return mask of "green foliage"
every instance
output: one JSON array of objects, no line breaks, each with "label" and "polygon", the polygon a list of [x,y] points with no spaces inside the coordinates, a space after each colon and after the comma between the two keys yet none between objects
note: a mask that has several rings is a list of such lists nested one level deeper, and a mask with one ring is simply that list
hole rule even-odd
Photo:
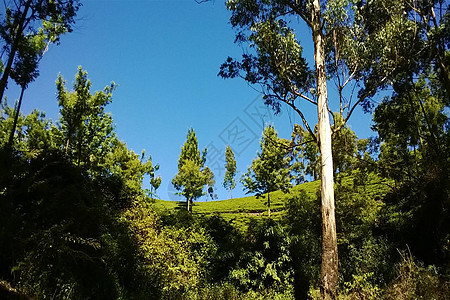
[{"label": "green foliage", "polygon": [[317,144],[313,135],[307,131],[303,129],[304,128],[296,123],[292,135],[292,141],[295,146],[294,149],[296,151],[295,156],[301,157],[303,160],[303,164],[299,167],[304,168],[305,175],[310,175],[313,180],[318,180],[320,173],[320,161],[319,148]]},{"label": "green foliage", "polygon": [[[93,94],[86,72],[79,67],[72,91],[68,91],[61,76],[57,80],[58,100],[61,110],[60,122],[55,124],[36,110],[25,117],[4,103],[0,118],[0,297],[15,295],[34,298],[86,299],[91,298],[124,299],[298,299],[319,297],[321,238],[321,220],[317,181],[291,187],[292,182],[303,182],[306,174],[318,179],[320,168],[316,134],[304,121],[305,129],[296,124],[291,141],[279,139],[274,127],[266,127],[261,142],[261,150],[243,180],[246,189],[258,196],[217,202],[196,203],[195,215],[176,208],[177,203],[146,201],[142,185],[143,176],[149,175],[152,188],[156,190],[162,181],[155,174],[159,166],[130,150],[116,136],[111,115],[106,112],[115,84]],[[377,0],[365,3],[343,0],[331,0],[323,3],[322,31],[325,42],[327,75],[336,79],[340,101],[339,112],[334,114],[332,146],[334,171],[338,176],[335,185],[340,273],[340,299],[448,299],[449,254],[450,144],[448,109],[449,15],[441,0],[428,3]],[[242,77],[250,83],[262,85],[265,102],[278,111],[282,101],[303,116],[294,102],[299,98],[314,104],[317,97],[313,78],[290,22],[293,14],[310,23],[310,6],[304,1],[228,0],[232,25],[239,28],[237,40],[249,42],[252,49],[238,62],[228,59],[222,66],[219,74],[224,77]],[[24,89],[37,75],[38,64],[49,43],[57,42],[60,35],[70,30],[79,5],[77,1],[28,1],[5,1],[7,9],[0,23],[0,36],[5,43],[6,62],[0,61],[1,95],[10,77]],[[214,182],[211,170],[206,165],[206,149],[200,153],[195,132],[191,129],[182,148],[173,184],[186,198],[189,212],[194,200],[202,196],[206,185],[212,190]],[[360,82],[357,104],[362,102],[368,109],[377,89],[392,86],[394,92],[375,109],[374,126],[379,136],[374,142],[359,139],[345,124],[354,108],[343,90],[353,78]],[[236,162],[231,148],[227,147],[224,186],[231,190],[235,187]],[[265,217],[265,205],[258,197],[265,194],[274,212],[272,220]],[[397,249],[404,249],[407,244],[411,250],[398,264]],[[16,133],[15,142],[8,147],[9,132]],[[379,142],[379,157],[369,149]],[[398,274],[392,273],[397,263]]]},{"label": "green foliage", "polygon": [[440,97],[440,90],[435,90],[437,78],[432,75],[427,79],[423,76],[415,83],[408,83],[391,97],[385,99],[375,111],[374,117],[375,127],[379,135],[380,153],[378,166],[381,174],[394,180],[395,184],[393,191],[387,196],[386,219],[387,227],[386,231],[398,244],[399,248],[409,245],[417,258],[427,264],[439,265],[445,268],[445,273],[449,272],[449,266],[446,262],[450,256],[448,246],[450,219],[447,212],[450,207],[450,181],[449,172],[450,166],[449,129],[448,106],[444,97]]},{"label": "green foliage", "polygon": [[194,226],[184,226],[184,224],[179,224],[179,226],[161,226],[157,216],[144,207],[137,206],[127,211],[123,216],[137,240],[139,250],[140,268],[154,280],[150,284],[160,289],[157,298],[168,299],[185,299],[186,295],[190,290],[198,288],[206,279],[209,262],[209,258],[214,256],[216,248],[209,235],[206,234],[204,229]]},{"label": "green foliage", "polygon": [[287,233],[279,223],[270,219],[264,219],[260,221],[253,219],[248,226],[247,239],[250,242],[247,251],[242,255],[241,259],[238,263],[238,267],[230,272],[230,278],[234,285],[245,291],[253,290],[255,291],[272,290],[279,291],[292,290],[292,273],[291,258],[289,250],[290,246],[290,239]]},{"label": "green foliage", "polygon": [[205,148],[201,156],[198,147],[197,138],[193,129],[189,129],[186,141],[181,150],[181,153],[178,162],[178,172],[173,179],[172,183],[176,189],[180,191],[180,194],[186,198],[186,206],[188,211],[192,211],[192,202],[196,199],[207,193],[203,193],[204,185],[208,185],[210,189],[207,191],[211,191],[214,184],[214,173],[205,165],[207,149]]},{"label": "green foliage", "polygon": [[222,282],[227,279],[230,273],[238,264],[245,250],[245,240],[242,233],[233,225],[217,214],[215,214],[209,217],[204,218],[203,217],[199,223],[201,228],[204,228],[206,233],[211,237],[217,247],[214,256],[207,258],[210,262],[209,269],[209,282]]},{"label": "green foliage", "polygon": [[242,177],[241,181],[248,193],[256,193],[257,197],[267,193],[268,205],[268,212],[270,217],[270,193],[279,190],[287,191],[292,185],[290,181],[292,180],[291,173],[292,168],[291,163],[292,158],[287,155],[288,142],[279,138],[273,126],[267,126],[264,130],[260,143],[261,150],[253,161],[247,172]]},{"label": "green foliage", "polygon": [[[263,198],[254,196],[251,196],[243,198],[237,198],[228,200],[201,202],[197,202],[195,205],[196,208],[193,214],[212,216],[210,215],[218,214],[227,221],[231,222],[233,226],[237,228],[241,233],[246,232],[249,222],[252,217],[264,218],[267,217],[267,207]],[[271,209],[272,213],[271,218],[279,220],[285,213],[285,198],[291,194],[296,195],[300,190],[304,190],[309,196],[315,196],[320,183],[321,182],[315,181],[292,187],[289,195],[281,191],[276,191],[271,193]],[[177,208],[178,202],[170,201],[156,200],[154,206],[156,211],[170,211]]]},{"label": "green foliage", "polygon": [[278,17],[286,12],[285,4],[280,1],[269,2],[265,1],[227,1],[227,8],[232,11],[231,23],[238,31],[236,41],[241,42],[247,41],[255,50],[256,54],[248,53],[244,54],[241,62],[234,60],[230,57],[221,65],[219,75],[224,78],[230,78],[241,77],[250,83],[259,85],[263,88],[265,103],[273,108],[276,113],[280,111],[280,102],[291,102],[302,93],[309,90],[312,86],[313,74],[307,65],[306,61],[302,55],[302,48],[298,42],[294,32],[290,29],[286,20]]},{"label": "green foliage", "polygon": [[[359,169],[373,170],[374,161],[368,152],[368,140],[362,139],[358,139],[354,131],[344,124],[341,114],[334,113],[334,123],[332,127],[335,130],[332,136],[332,152],[334,173],[337,179]],[[306,175],[310,175],[314,180],[318,180],[320,173],[320,157],[319,148],[312,135],[297,124],[294,128],[292,135],[292,143],[294,146],[293,157],[304,161],[297,166],[297,174],[303,171]]]},{"label": "green foliage", "polygon": [[116,139],[112,126],[112,118],[103,110],[112,95],[101,92],[91,95],[89,91],[90,84],[85,72],[79,69],[74,92],[66,92],[60,77],[59,84],[62,124],[58,127],[45,118],[44,114],[34,110],[29,116],[18,116],[17,138],[10,152],[6,147],[6,139],[13,122],[13,108],[3,106],[0,122],[0,219],[0,241],[2,256],[0,260],[0,277],[14,283],[22,294],[43,299],[54,297],[66,299],[107,298],[128,298],[159,290],[154,286],[143,287],[142,283],[153,278],[140,269],[140,263],[136,258],[139,251],[128,223],[121,220],[122,211],[143,200],[142,181],[145,174],[153,175],[157,166],[152,165],[151,159],[144,161],[144,154],[140,157]]},{"label": "green foliage", "polygon": [[27,295],[45,298],[54,295],[59,298],[83,298],[87,296],[108,295],[115,297],[116,293],[114,280],[111,276],[110,270],[105,263],[108,259],[104,256],[105,250],[102,240],[103,226],[111,222],[110,216],[103,206],[104,202],[102,194],[96,183],[83,176],[78,169],[65,160],[59,153],[48,152],[28,160],[17,157],[11,171],[14,176],[1,179],[2,192],[0,201],[2,214],[0,236],[4,258],[1,264],[1,275],[7,278],[13,274],[16,278],[16,283]]},{"label": "green foliage", "polygon": [[230,146],[228,145],[227,145],[225,153],[225,157],[226,165],[225,164],[226,173],[225,171],[223,186],[227,189],[232,193],[232,190],[235,188],[236,184],[235,176],[237,172],[236,167],[236,162],[234,154]]},{"label": "green foliage", "polygon": [[425,266],[421,263],[416,261],[411,255],[406,252],[401,252],[402,260],[397,270],[398,276],[388,287],[383,298],[386,299],[437,299],[450,299],[450,281],[444,282],[438,275],[435,266]]},{"label": "green foliage", "polygon": [[356,162],[355,159],[357,151],[357,137],[355,133],[347,126],[343,123],[342,116],[338,114],[335,114],[333,127],[339,128],[332,137],[333,166],[335,174],[339,173],[344,174],[349,171],[353,169]]},{"label": "green foliage", "polygon": [[294,277],[293,275],[295,296],[299,299],[306,298],[310,287],[316,285],[319,279],[321,243],[320,208],[316,195],[315,197],[316,192],[308,194],[305,190],[300,189],[297,193],[288,197],[286,203],[286,211],[283,220],[289,231],[292,241],[290,250],[292,254]]},{"label": "green foliage", "polygon": [[76,13],[81,5],[78,0],[63,1],[59,0],[51,1],[22,0],[18,1],[4,1],[5,12],[0,21],[0,37],[4,44],[6,61],[1,63],[0,100],[1,102],[7,83],[9,76],[20,86],[24,88],[40,74],[37,69],[39,62],[51,43],[59,43],[59,37],[66,32],[71,32],[75,19]]},{"label": "green foliage", "polygon": [[111,102],[112,92],[117,86],[113,83],[102,91],[97,92],[93,95],[90,91],[92,84],[87,76],[87,72],[82,70],[79,66],[73,86],[73,91],[68,91],[65,86],[65,82],[60,74],[56,82],[58,92],[57,96],[61,114],[60,120],[62,137],[61,137],[66,155],[78,165],[86,169],[91,169],[95,170],[95,166],[101,165],[105,162],[101,161],[113,147],[112,143],[117,139],[113,131],[112,116],[105,112],[105,106]]},{"label": "green foliage", "polygon": [[[337,225],[339,229],[338,234],[338,243],[340,254],[341,277],[344,293],[352,293],[363,299],[367,297],[374,298],[384,285],[392,279],[391,265],[395,262],[393,255],[394,249],[385,236],[379,234],[384,225],[383,216],[385,204],[382,200],[383,196],[390,190],[388,182],[372,173],[368,175],[368,180],[362,185],[351,177],[346,178],[336,185]],[[359,176],[360,172],[356,172],[355,176]]]},{"label": "green foliage", "polygon": [[[14,146],[17,151],[22,153],[25,157],[32,158],[37,156],[45,151],[54,150],[58,147],[57,141],[58,133],[59,133],[56,125],[50,120],[45,118],[45,113],[34,110],[28,115],[24,116],[20,114],[17,119],[16,133],[16,137]],[[0,145],[6,147],[8,140],[8,136],[12,130],[15,114],[14,109],[6,105],[2,105],[0,121]]]}]

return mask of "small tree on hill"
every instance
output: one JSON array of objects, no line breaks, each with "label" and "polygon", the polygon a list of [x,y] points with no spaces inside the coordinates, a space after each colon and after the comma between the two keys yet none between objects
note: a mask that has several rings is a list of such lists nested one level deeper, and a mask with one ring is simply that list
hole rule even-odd
[{"label": "small tree on hill", "polygon": [[209,168],[205,166],[207,150],[205,147],[201,155],[198,147],[198,143],[194,129],[189,129],[186,142],[181,149],[181,153],[178,162],[178,172],[172,180],[172,183],[176,189],[180,191],[180,194],[186,197],[187,209],[190,213],[192,210],[192,201],[206,194],[203,190],[205,185],[208,185],[208,191],[211,191],[214,184],[214,174]]},{"label": "small tree on hill", "polygon": [[235,156],[230,146],[228,145],[227,144],[225,154],[226,166],[225,164],[226,171],[225,173],[223,185],[226,189],[230,191],[231,197],[232,199],[232,191],[236,186],[236,181],[234,177],[235,177],[237,172]]},{"label": "small tree on hill", "polygon": [[263,135],[260,142],[261,150],[253,161],[247,172],[244,175],[241,180],[247,193],[256,193],[257,197],[267,193],[268,212],[269,218],[271,214],[270,205],[270,193],[277,190],[287,191],[291,186],[291,163],[292,157],[288,155],[289,141],[279,138],[276,131],[273,126],[269,126],[264,129]]}]

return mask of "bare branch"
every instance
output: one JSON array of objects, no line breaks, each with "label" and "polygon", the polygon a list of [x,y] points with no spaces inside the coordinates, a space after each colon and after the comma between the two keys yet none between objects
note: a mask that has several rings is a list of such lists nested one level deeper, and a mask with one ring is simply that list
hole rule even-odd
[{"label": "bare branch", "polygon": [[317,106],[317,102],[308,97],[302,93],[298,91],[298,88],[297,90],[293,89],[292,88],[291,92],[298,97],[303,98],[305,100],[306,100],[311,103]]},{"label": "bare branch", "polygon": [[353,71],[349,76],[342,86],[342,89],[345,88],[345,87],[353,78],[357,70],[358,64],[356,64],[354,69]]},{"label": "bare branch", "polygon": [[315,142],[318,143],[317,137],[311,129],[303,114],[300,109],[297,108],[294,104],[289,101],[282,101],[285,103],[293,109],[299,115],[302,120],[303,124],[304,124],[308,131],[314,139]]}]

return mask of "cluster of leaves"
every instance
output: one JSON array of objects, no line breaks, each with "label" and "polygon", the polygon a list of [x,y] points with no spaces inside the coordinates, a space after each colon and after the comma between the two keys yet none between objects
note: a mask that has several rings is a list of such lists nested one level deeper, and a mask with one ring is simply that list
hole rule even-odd
[{"label": "cluster of leaves", "polygon": [[21,0],[17,1],[3,1],[5,14],[0,23],[0,39],[3,50],[0,59],[1,64],[0,71],[1,76],[0,81],[0,103],[2,100],[4,91],[7,86],[8,78],[12,78],[19,87],[25,88],[39,75],[38,66],[40,60],[51,43],[58,43],[61,35],[67,32],[71,32],[75,21],[76,14],[81,5],[78,0],[63,1],[59,0],[48,1],[26,0]]}]

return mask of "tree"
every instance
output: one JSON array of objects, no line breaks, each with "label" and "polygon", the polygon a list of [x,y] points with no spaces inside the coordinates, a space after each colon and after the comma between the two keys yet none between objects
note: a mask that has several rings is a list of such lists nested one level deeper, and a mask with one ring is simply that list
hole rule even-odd
[{"label": "tree", "polygon": [[[447,29],[440,25],[433,6],[440,3],[442,12],[442,1],[389,1],[381,0],[364,2],[348,0],[309,1],[287,0],[229,0],[226,5],[232,12],[231,23],[237,30],[236,42],[241,43],[249,42],[252,50],[246,52],[240,62],[229,57],[221,67],[219,75],[225,78],[241,77],[252,84],[260,86],[266,103],[272,107],[276,113],[280,111],[281,104],[287,105],[299,115],[305,128],[314,139],[320,151],[321,200],[322,220],[322,252],[321,289],[324,299],[335,298],[338,278],[338,262],[333,181],[332,135],[343,128],[358,105],[362,104],[366,110],[373,106],[371,99],[379,89],[385,89],[402,73],[412,75],[414,71],[423,67],[422,63],[412,58],[421,57],[435,65],[444,85],[442,89],[447,90],[449,80],[447,67],[448,63],[445,53],[447,39],[442,38]],[[297,20],[302,20],[311,31],[314,48],[315,67],[310,70],[302,54],[302,49],[293,29]],[[302,102],[317,106],[317,134],[305,119]],[[338,114],[333,114],[328,104],[327,79],[336,82]],[[330,128],[330,117],[339,116],[339,122],[334,121],[334,127]],[[419,25],[417,16],[421,16],[423,21]]]},{"label": "tree", "polygon": [[[150,177],[150,181],[151,189],[150,193],[152,198],[156,195],[156,190],[160,187],[162,179],[161,180],[161,176],[155,177],[154,172],[153,172]],[[155,166],[155,170],[156,172],[159,168],[159,165],[157,169]]]},{"label": "tree", "polygon": [[[15,3],[15,10],[10,7],[12,3],[8,3],[4,2],[5,8],[5,20],[0,23],[0,36],[5,43],[4,48],[5,53],[9,54],[5,68],[0,70],[3,73],[0,79],[0,103],[2,99],[4,91],[7,86],[8,77],[11,77],[17,85],[21,87],[21,91],[15,114],[13,126],[10,132],[8,144],[8,149],[12,149],[13,140],[16,129],[19,114],[25,90],[28,86],[39,74],[37,69],[39,63],[50,44],[58,41],[60,35],[71,29],[74,17],[79,5],[70,0],[59,7],[46,1],[42,2],[33,3],[33,1],[20,1]],[[42,22],[41,27],[35,28],[34,22],[39,23],[38,21]],[[3,61],[0,61],[2,66],[4,66]]]},{"label": "tree", "polygon": [[[43,1],[39,0],[21,0],[17,1],[3,1],[5,12],[4,19],[0,21],[0,37],[4,45],[1,60],[0,70],[2,74],[0,80],[0,102],[2,101],[4,92],[7,87],[9,77],[13,78],[23,89],[24,83],[29,84],[38,74],[37,67],[40,59],[50,43],[58,43],[60,35],[72,31],[72,27],[75,21],[75,17],[78,10],[81,5],[78,0],[47,0]],[[3,60],[4,53],[6,57],[5,63]],[[17,80],[19,76],[23,79]]]},{"label": "tree", "polygon": [[269,217],[271,216],[270,203],[270,193],[279,190],[288,191],[291,186],[291,164],[291,158],[286,150],[289,141],[278,138],[277,133],[273,126],[267,126],[264,130],[260,143],[261,150],[253,161],[247,172],[243,176],[241,181],[248,193],[256,193],[257,197],[267,193],[268,213]]},{"label": "tree", "polygon": [[214,184],[214,173],[205,165],[206,161],[207,148],[205,148],[201,155],[198,146],[198,142],[195,132],[192,128],[188,130],[187,139],[181,150],[180,156],[178,162],[178,172],[172,180],[172,183],[176,189],[180,191],[180,194],[186,198],[186,205],[188,213],[192,211],[192,202],[207,193],[203,191],[205,184],[209,187],[208,191],[211,191]]},{"label": "tree", "polygon": [[231,195],[231,199],[232,197],[232,191],[235,187],[236,185],[236,181],[234,178],[237,172],[236,167],[236,163],[235,156],[230,146],[228,144],[226,147],[225,155],[226,165],[225,163],[226,173],[225,171],[223,186],[230,191]]},{"label": "tree", "polygon": [[116,143],[117,138],[113,130],[112,116],[104,111],[107,104],[111,102],[113,89],[114,90],[116,86],[113,82],[103,90],[92,94],[90,90],[92,85],[91,81],[88,78],[86,71],[79,67],[75,79],[72,91],[68,91],[65,86],[65,81],[60,74],[56,82],[58,92],[57,93],[58,102],[60,107],[60,119],[62,138],[62,143],[65,153],[79,166],[92,171],[94,166],[100,166],[104,161],[108,153]]},{"label": "tree", "polygon": [[[241,28],[238,33],[237,40],[242,42],[246,40],[245,30],[251,31],[248,39],[256,49],[257,55],[244,54],[242,62],[233,61],[230,57],[222,66],[219,75],[227,78],[240,76],[253,84],[258,84],[262,87],[266,104],[271,105],[275,112],[279,112],[281,103],[285,103],[299,114],[305,126],[320,148],[321,158],[321,180],[322,222],[323,230],[322,237],[323,245],[322,268],[322,290],[325,298],[333,298],[335,294],[338,276],[338,263],[334,205],[333,174],[331,143],[331,132],[328,107],[327,82],[325,47],[326,42],[323,24],[321,4],[319,0],[314,0],[310,2],[302,1],[263,1],[255,0],[249,1],[227,1],[228,8],[232,11],[231,22],[233,26]],[[302,49],[283,17],[294,14],[302,18],[311,29],[314,46],[315,70],[315,79],[305,60],[302,56]],[[317,106],[318,116],[318,135],[314,134],[307,122],[302,112],[294,101],[298,98],[303,99]],[[315,99],[307,96],[307,91],[311,91]],[[311,88],[315,80],[315,89]]]},{"label": "tree", "polygon": [[441,272],[449,272],[449,266],[445,264],[450,254],[446,245],[449,236],[450,218],[447,212],[450,208],[450,132],[450,119],[445,110],[450,108],[441,94],[441,89],[436,90],[438,76],[430,76],[427,80],[423,74],[408,90],[399,90],[390,97],[386,97],[376,109],[374,115],[374,124],[373,128],[378,134],[378,140],[380,152],[377,166],[381,174],[395,182],[395,190],[389,195],[387,203],[393,213],[391,230],[386,230],[394,236],[393,240],[401,246],[408,245],[416,257],[428,264],[445,266]]}]

